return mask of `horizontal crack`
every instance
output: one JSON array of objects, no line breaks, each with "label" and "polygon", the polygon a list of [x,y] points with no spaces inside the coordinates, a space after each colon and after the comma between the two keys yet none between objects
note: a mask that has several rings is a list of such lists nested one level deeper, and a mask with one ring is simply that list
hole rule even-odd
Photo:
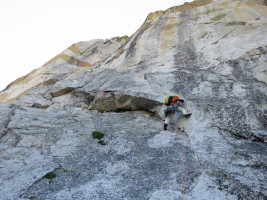
[{"label": "horizontal crack", "polygon": [[217,126],[209,126],[212,128],[217,128],[219,129],[227,132],[230,133],[236,137],[247,140],[250,140],[254,142],[265,143],[267,143],[265,140],[264,142],[264,139],[254,135],[251,136],[253,137],[247,137],[243,135],[236,133],[232,132],[229,130],[225,128]]}]

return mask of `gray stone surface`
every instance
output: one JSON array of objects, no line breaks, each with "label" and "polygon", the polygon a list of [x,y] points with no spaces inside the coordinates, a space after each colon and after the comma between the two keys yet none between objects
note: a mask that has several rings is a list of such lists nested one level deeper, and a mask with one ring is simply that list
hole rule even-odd
[{"label": "gray stone surface", "polygon": [[[0,107],[0,199],[6,200],[47,199],[92,199],[115,200],[122,199],[175,200],[180,199],[195,200],[220,199],[235,200],[241,199],[256,200],[265,200],[267,196],[267,147],[267,121],[267,39],[264,34],[267,30],[267,8],[263,1],[244,0],[240,1],[217,0],[219,1],[200,0],[180,7],[175,7],[166,11],[152,13],[138,31],[128,38],[80,43],[64,52],[80,61],[77,65],[83,62],[91,63],[96,60],[97,64],[85,68],[58,60],[50,63],[50,68],[43,67],[20,80],[18,84],[14,83],[0,95],[3,101]],[[189,119],[185,119],[177,112],[168,131],[163,131],[163,105],[166,95],[179,93],[186,100],[183,106],[193,114]],[[47,73],[56,71],[57,80],[44,83],[35,74],[45,69]],[[92,131],[100,131],[105,134],[102,143],[92,137]],[[52,172],[57,176],[52,179],[45,178],[48,172]],[[5,103],[16,96],[22,96],[11,103]],[[103,52],[104,57],[97,54],[97,48]],[[25,93],[25,88],[33,89]]]}]

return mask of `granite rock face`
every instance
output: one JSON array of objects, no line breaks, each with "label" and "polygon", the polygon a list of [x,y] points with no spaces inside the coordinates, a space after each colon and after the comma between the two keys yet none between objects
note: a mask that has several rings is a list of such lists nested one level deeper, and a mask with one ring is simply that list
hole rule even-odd
[{"label": "granite rock face", "polygon": [[[74,44],[40,68],[10,84],[0,95],[1,102],[0,107],[1,116],[0,121],[0,199],[129,199],[169,200],[184,199],[198,200],[215,199],[233,200],[238,199],[267,199],[267,191],[267,40],[267,6],[264,0],[201,0],[149,14],[142,26],[130,37],[115,38],[108,40],[96,40]],[[166,95],[180,93],[186,101],[184,107],[194,114],[186,120],[177,112],[168,131],[163,131],[163,105]],[[91,133],[96,130],[105,134],[101,140],[93,138]]]}]

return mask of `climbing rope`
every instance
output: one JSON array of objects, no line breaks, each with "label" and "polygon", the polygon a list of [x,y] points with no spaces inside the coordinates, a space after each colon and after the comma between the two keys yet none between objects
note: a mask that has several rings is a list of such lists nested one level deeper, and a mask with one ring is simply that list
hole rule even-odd
[{"label": "climbing rope", "polygon": [[[186,151],[182,140],[181,144],[182,146],[183,156],[184,162],[185,174],[183,182],[183,187],[181,193],[181,200],[184,200],[184,196],[187,185],[188,172],[189,172],[188,168],[188,164],[187,160]],[[179,133],[179,129],[176,125],[175,127],[175,131],[178,135]]]},{"label": "climbing rope", "polygon": [[186,172],[185,170],[184,184],[183,184],[181,199],[184,200],[184,195],[186,188],[187,184],[188,170],[188,166],[186,154],[185,149],[183,144],[182,143],[182,147],[184,158],[184,164],[185,168]]}]

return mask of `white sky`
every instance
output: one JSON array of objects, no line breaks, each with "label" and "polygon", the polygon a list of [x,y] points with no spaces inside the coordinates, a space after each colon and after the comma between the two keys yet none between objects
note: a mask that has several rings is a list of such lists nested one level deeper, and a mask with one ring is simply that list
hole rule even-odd
[{"label": "white sky", "polygon": [[0,90],[2,90],[10,83],[16,79],[31,72],[32,70],[40,67],[46,62],[64,50],[72,44],[81,41],[87,41],[93,39],[106,39],[118,36],[131,35],[139,28],[146,18],[149,13],[159,10],[165,10],[170,7],[183,4],[185,2],[190,2],[193,0],[0,0],[0,54],[1,58],[0,63]]}]

